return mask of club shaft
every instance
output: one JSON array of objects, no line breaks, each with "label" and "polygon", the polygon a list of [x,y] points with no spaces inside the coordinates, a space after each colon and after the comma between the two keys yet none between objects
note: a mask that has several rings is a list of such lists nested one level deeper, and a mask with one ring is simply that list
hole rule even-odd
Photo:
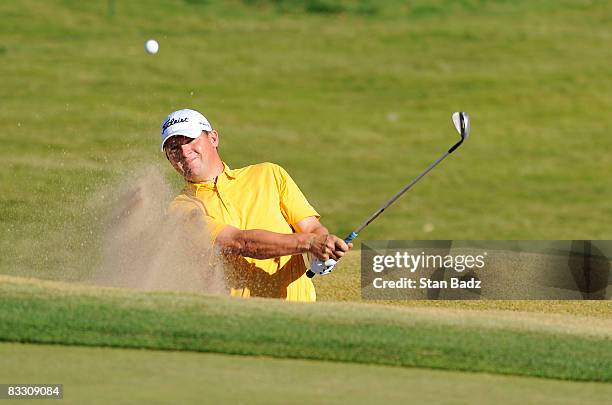
[{"label": "club shaft", "polygon": [[[384,211],[429,172],[443,160],[460,146],[469,134],[469,121],[467,117],[467,113],[460,113],[461,125],[456,127],[461,136],[461,140],[456,143],[452,147],[429,166],[425,170],[409,183],[400,190],[381,207],[376,211],[357,228],[348,235],[344,240],[347,243],[352,242],[364,228],[365,228],[372,222]],[[310,269],[306,273],[307,277],[312,278],[317,274]]]},{"label": "club shaft", "polygon": [[[407,191],[430,171],[451,153],[457,145],[446,152],[428,167],[418,176],[405,186],[399,191],[381,207],[376,211],[356,229],[352,232],[344,239],[346,243],[353,241],[363,229],[369,225],[375,219],[387,208]],[[316,275],[313,271],[309,270],[306,273],[307,277],[311,278]]]},{"label": "club shaft", "polygon": [[428,167],[418,176],[405,186],[399,191],[381,207],[376,211],[357,228],[353,233],[358,234],[383,212],[387,208],[392,204],[430,171],[452,152],[447,151],[439,158]]}]

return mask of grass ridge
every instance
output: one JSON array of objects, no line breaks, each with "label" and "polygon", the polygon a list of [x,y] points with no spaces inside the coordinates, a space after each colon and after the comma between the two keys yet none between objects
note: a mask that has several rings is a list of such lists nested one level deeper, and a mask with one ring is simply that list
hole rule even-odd
[{"label": "grass ridge", "polygon": [[446,322],[443,318],[427,320],[423,317],[402,318],[403,314],[410,317],[410,312],[399,310],[386,318],[377,319],[376,314],[385,312],[369,305],[319,303],[314,305],[292,304],[271,300],[241,300],[204,296],[105,290],[99,293],[94,288],[69,286],[47,289],[45,283],[14,283],[0,282],[0,340],[4,341],[177,350],[306,359],[498,373],[583,381],[612,381],[612,341],[609,336],[577,336],[508,328],[487,328],[468,320],[454,324]]}]

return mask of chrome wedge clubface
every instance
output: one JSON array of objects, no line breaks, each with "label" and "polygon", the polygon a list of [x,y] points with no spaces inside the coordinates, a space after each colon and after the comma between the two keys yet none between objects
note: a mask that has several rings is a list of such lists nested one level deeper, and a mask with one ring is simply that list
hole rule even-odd
[{"label": "chrome wedge clubface", "polygon": [[455,127],[458,132],[463,139],[468,138],[470,131],[470,126],[469,115],[465,112],[454,112],[452,115],[452,120]]},{"label": "chrome wedge clubface", "polygon": [[470,131],[470,124],[469,115],[465,112],[454,112],[452,115],[452,120],[455,127],[457,131],[461,136],[461,140],[451,147],[448,151],[449,154],[455,150],[462,144],[464,140],[468,138]]}]

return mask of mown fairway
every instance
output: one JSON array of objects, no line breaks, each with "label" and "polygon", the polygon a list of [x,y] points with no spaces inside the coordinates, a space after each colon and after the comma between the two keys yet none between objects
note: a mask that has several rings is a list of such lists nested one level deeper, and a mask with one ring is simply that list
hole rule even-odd
[{"label": "mown fairway", "polygon": [[[610,39],[610,1],[493,1],[331,2],[204,1],[116,2],[112,17],[105,2],[21,0],[1,3],[0,54],[2,140],[0,178],[1,273],[76,280],[97,263],[101,213],[91,208],[105,205],[96,189],[133,175],[132,168],[155,162],[171,170],[158,150],[158,125],[173,108],[188,106],[203,110],[222,133],[222,156],[234,167],[262,161],[280,162],[292,174],[333,232],[346,233],[456,140],[449,113],[460,109],[472,113],[473,139],[361,235],[365,239],[575,239],[610,238],[612,187],[608,177],[610,166],[612,89]],[[160,54],[145,55],[142,44],[150,36],[160,40]],[[336,14],[334,3],[359,5]]]},{"label": "mown fairway", "polygon": [[293,403],[336,403],[369,404],[379,401],[386,403],[485,404],[495,403],[514,404],[605,404],[612,394],[612,386],[608,384],[559,381],[519,377],[444,371],[310,361],[178,352],[158,352],[138,350],[9,344],[1,343],[0,350],[4,366],[0,371],[0,380],[27,382],[56,381],[64,383],[64,397],[62,403],[73,404],[131,404],[137,402],[150,404],[183,403],[226,403],[285,404],[290,397]]}]

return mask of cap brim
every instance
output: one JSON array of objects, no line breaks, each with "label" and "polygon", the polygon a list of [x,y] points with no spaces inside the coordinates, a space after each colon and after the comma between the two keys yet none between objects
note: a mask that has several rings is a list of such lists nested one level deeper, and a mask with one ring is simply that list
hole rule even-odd
[{"label": "cap brim", "polygon": [[173,130],[168,132],[164,137],[161,143],[161,151],[164,152],[164,146],[167,140],[174,136],[185,136],[194,139],[198,138],[201,134],[203,130],[198,128],[199,129],[189,128],[173,128]]}]

